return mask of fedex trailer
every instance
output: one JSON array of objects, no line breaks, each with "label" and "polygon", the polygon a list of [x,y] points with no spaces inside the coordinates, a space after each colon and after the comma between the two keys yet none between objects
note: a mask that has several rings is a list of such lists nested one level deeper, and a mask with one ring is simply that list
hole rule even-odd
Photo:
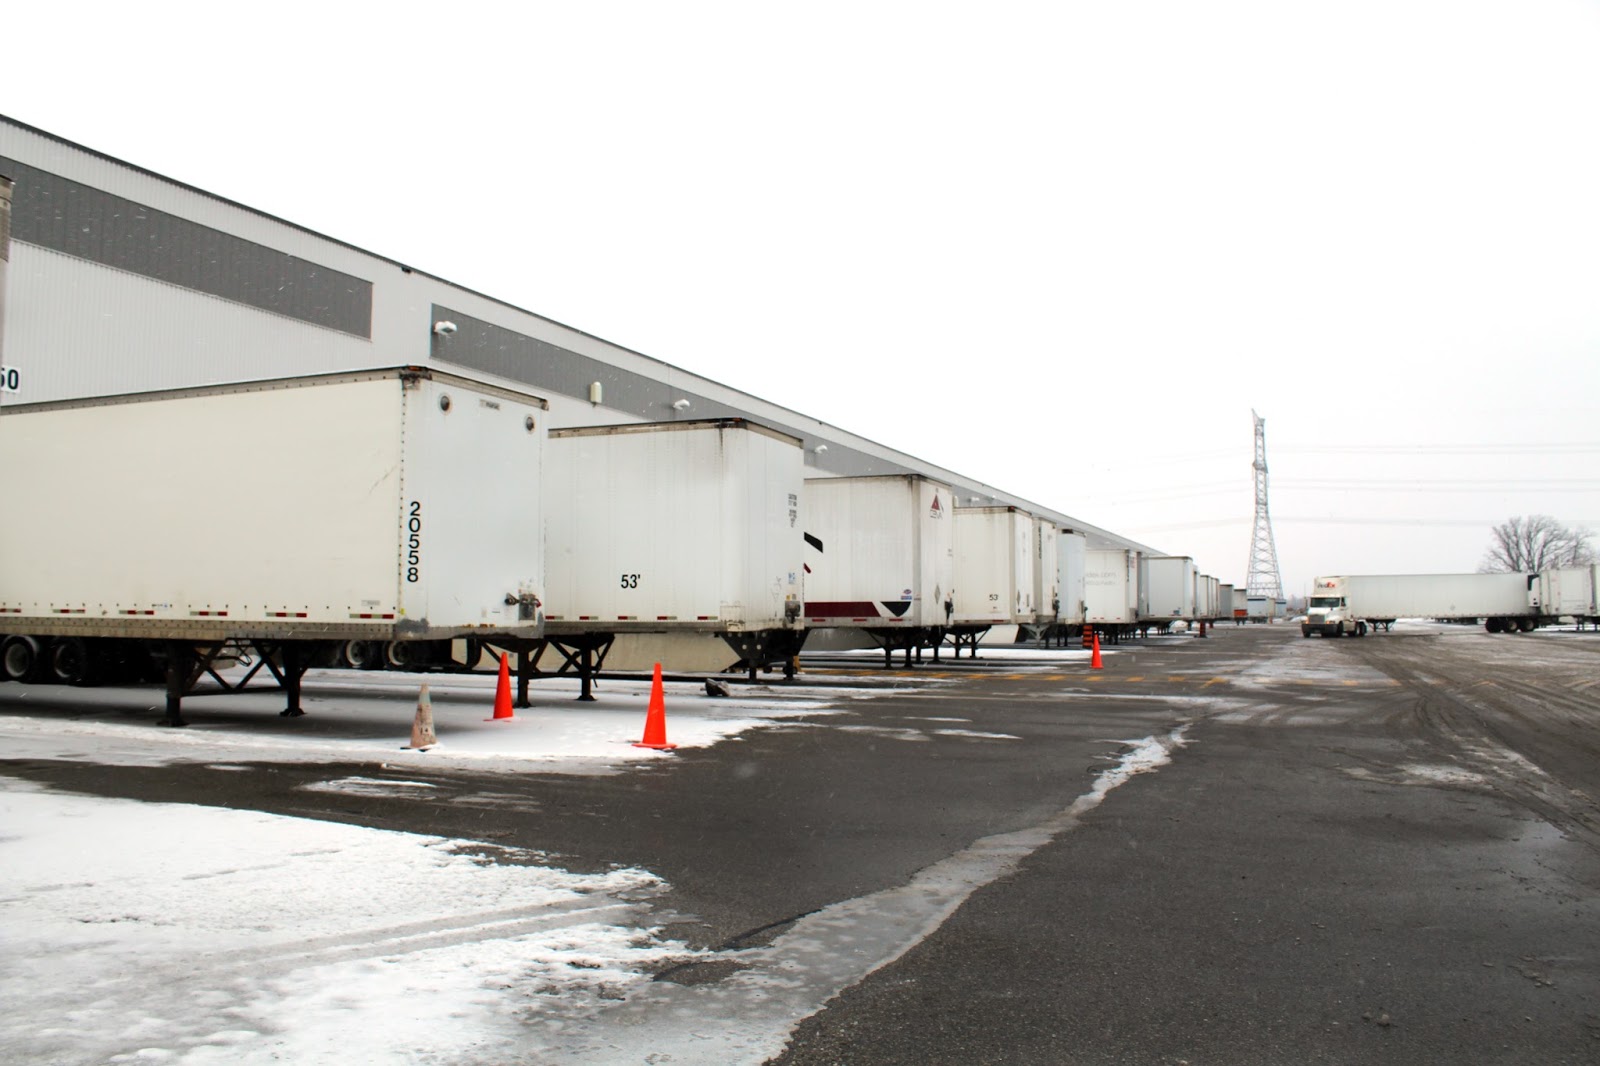
[{"label": "fedex trailer", "polygon": [[1313,582],[1306,618],[1301,624],[1302,636],[1364,636],[1370,627],[1388,629],[1399,618],[1418,618],[1449,621],[1483,621],[1489,633],[1534,629],[1538,619],[1538,575],[1517,573],[1475,573],[1469,574],[1348,575],[1317,577]]}]

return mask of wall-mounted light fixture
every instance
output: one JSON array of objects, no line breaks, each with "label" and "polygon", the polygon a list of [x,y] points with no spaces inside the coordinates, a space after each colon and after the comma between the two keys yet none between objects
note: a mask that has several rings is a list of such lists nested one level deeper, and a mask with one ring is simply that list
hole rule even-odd
[{"label": "wall-mounted light fixture", "polygon": [[820,454],[828,451],[828,445],[824,444],[819,444],[814,447],[814,452]]},{"label": "wall-mounted light fixture", "polygon": [[598,405],[602,402],[603,390],[603,386],[602,382],[596,381],[589,384],[589,403]]},{"label": "wall-mounted light fixture", "polygon": [[433,332],[438,335],[448,335],[456,333],[458,329],[456,324],[447,320],[441,320],[434,323],[433,328]]},{"label": "wall-mounted light fixture", "polygon": [[675,411],[683,411],[688,409],[692,406],[691,401],[685,398],[681,398],[673,402],[672,406]]}]

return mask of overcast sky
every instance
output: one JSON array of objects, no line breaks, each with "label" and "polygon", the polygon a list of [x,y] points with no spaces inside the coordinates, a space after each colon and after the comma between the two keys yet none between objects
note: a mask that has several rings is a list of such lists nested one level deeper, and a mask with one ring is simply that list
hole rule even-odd
[{"label": "overcast sky", "polygon": [[1530,512],[1600,528],[1600,5],[1591,0],[1258,2],[856,3],[610,3],[441,6],[276,3],[269,8],[155,4],[9,10],[1,112],[68,139],[438,275],[1180,555],[1227,582],[1245,583],[1253,515],[1251,408],[1266,417],[1272,512],[1285,592],[1302,594],[1316,573],[1471,571],[1481,562],[1491,523]]}]

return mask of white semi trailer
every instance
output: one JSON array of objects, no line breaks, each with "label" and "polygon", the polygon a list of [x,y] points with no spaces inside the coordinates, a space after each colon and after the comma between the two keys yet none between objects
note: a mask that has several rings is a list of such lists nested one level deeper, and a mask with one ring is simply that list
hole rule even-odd
[{"label": "white semi trailer", "polygon": [[180,699],[216,659],[248,651],[287,691],[286,715],[298,715],[300,676],[348,642],[448,648],[454,638],[534,639],[540,635],[544,569],[540,485],[547,429],[542,398],[435,370],[405,367],[48,403],[0,406],[0,453],[12,505],[0,527],[0,658],[9,679],[89,684],[107,676],[167,680],[166,724],[181,725]]},{"label": "white semi trailer", "polygon": [[1450,621],[1484,621],[1489,633],[1534,629],[1539,618],[1537,574],[1505,573],[1475,573],[1471,574],[1348,575],[1318,577],[1313,582],[1306,618],[1301,624],[1302,636],[1362,636],[1371,628],[1388,628],[1399,618],[1420,618]]},{"label": "white semi trailer", "polygon": [[1600,623],[1600,587],[1600,566],[1590,566],[1545,570],[1539,574],[1539,600],[1545,619],[1553,625],[1569,618],[1581,626],[1590,623]]},{"label": "white semi trailer", "polygon": [[1085,578],[1087,543],[1087,535],[1063,528],[1058,534],[1057,547],[1059,572],[1058,583],[1061,605],[1058,615],[1058,625],[1066,628],[1068,637],[1081,628],[1085,621]]},{"label": "white semi trailer", "polygon": [[1140,596],[1140,552],[1128,549],[1089,549],[1085,554],[1085,627],[1105,634],[1114,640],[1134,629],[1138,625]]},{"label": "white semi trailer", "polygon": [[1061,532],[1052,519],[1035,518],[1034,544],[1035,548],[1033,601],[1035,610],[1035,620],[1044,630],[1057,623],[1062,607],[1062,599],[1059,581],[1060,574],[1059,557]]},{"label": "white semi trailer", "polygon": [[953,496],[950,486],[915,474],[806,479],[801,503],[806,546],[804,621],[809,629],[857,630],[884,650],[887,666],[895,650],[904,650],[910,666],[912,652],[928,646],[937,652],[954,610],[951,595],[955,572]]},{"label": "white semi trailer", "polygon": [[1176,621],[1191,621],[1196,619],[1197,570],[1193,558],[1184,556],[1140,556],[1138,564],[1140,593],[1138,614],[1141,627],[1164,627]]},{"label": "white semi trailer", "polygon": [[552,429],[545,483],[547,590],[545,637],[564,659],[558,672],[576,672],[582,681],[581,699],[590,698],[589,683],[618,635],[649,633],[707,634],[728,644],[751,675],[770,663],[784,663],[787,677],[806,634],[802,617],[804,548],[800,506],[805,479],[801,441],[742,418]]},{"label": "white semi trailer", "polygon": [[1034,516],[1015,507],[997,506],[958,507],[955,512],[955,570],[952,624],[948,631],[958,650],[967,645],[975,655],[977,642],[994,626],[1028,625],[1036,621],[1034,566],[1036,559]]}]

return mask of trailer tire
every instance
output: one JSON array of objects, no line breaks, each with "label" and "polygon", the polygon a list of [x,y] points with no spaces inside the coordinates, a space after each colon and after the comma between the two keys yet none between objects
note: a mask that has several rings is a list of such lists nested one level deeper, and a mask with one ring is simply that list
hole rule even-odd
[{"label": "trailer tire", "polygon": [[347,668],[363,670],[378,669],[383,663],[383,647],[381,643],[373,641],[353,640],[344,642],[340,647],[338,653],[338,662]]},{"label": "trailer tire", "polygon": [[95,685],[98,680],[98,665],[93,651],[84,639],[76,637],[63,637],[55,640],[50,649],[49,658],[51,672],[60,683],[83,687]]},{"label": "trailer tire", "polygon": [[5,679],[26,683],[35,683],[46,679],[46,656],[38,639],[28,635],[13,635],[6,638],[0,646],[0,655]]},{"label": "trailer tire", "polygon": [[419,669],[427,664],[429,658],[427,654],[427,642],[417,641],[393,641],[384,645],[383,651],[385,662],[389,668],[406,671]]},{"label": "trailer tire", "polygon": [[1535,620],[1530,618],[1524,618],[1517,621],[1517,626],[1520,631],[1526,633],[1534,632],[1537,627]]}]

